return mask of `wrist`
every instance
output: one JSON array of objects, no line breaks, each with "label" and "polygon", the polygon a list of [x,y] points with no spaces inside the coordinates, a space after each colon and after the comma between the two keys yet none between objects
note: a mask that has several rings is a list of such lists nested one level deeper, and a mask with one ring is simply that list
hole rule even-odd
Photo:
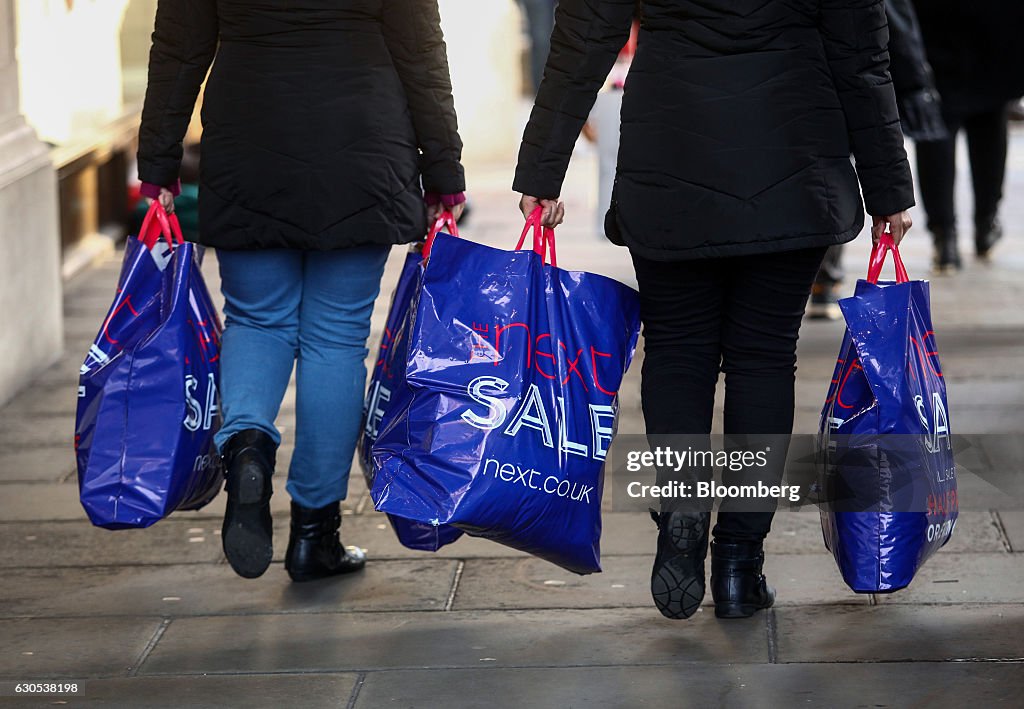
[{"label": "wrist", "polygon": [[162,186],[147,182],[141,182],[140,194],[151,199],[158,199],[161,193],[161,190],[166,189],[175,197],[179,196],[181,192],[180,180],[176,180],[172,185]]}]

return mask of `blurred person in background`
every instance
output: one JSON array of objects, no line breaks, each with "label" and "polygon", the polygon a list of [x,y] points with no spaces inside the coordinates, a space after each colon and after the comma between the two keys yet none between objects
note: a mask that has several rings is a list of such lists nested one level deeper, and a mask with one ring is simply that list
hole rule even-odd
[{"label": "blurred person in background", "polygon": [[532,91],[536,92],[542,80],[544,68],[550,49],[550,37],[554,24],[555,8],[559,0],[518,0],[524,13],[529,41],[529,67]]},{"label": "blurred person in background", "polygon": [[[641,400],[649,440],[710,438],[718,373],[726,376],[724,431],[728,439],[768,438],[781,446],[772,450],[773,466],[753,473],[767,484],[778,484],[793,423],[796,341],[815,274],[828,247],[854,239],[863,228],[865,199],[876,239],[888,228],[898,243],[910,226],[913,187],[888,66],[888,34],[882,0],[829,0],[782,3],[759,0],[644,0],[637,49],[624,90],[617,174],[605,230],[611,241],[629,247],[638,280],[645,341]],[[634,0],[560,0],[547,67],[521,147],[514,183],[525,216],[542,207],[544,224],[555,227],[565,215],[558,198],[576,139],[619,52],[627,40],[636,7]],[[763,544],[774,514],[774,502],[762,500],[754,512],[730,499],[723,500],[713,534],[711,587],[717,617],[746,618],[774,603],[774,593],[763,576]],[[666,497],[653,515],[659,531],[650,589],[655,604],[666,618],[687,618],[698,610],[704,595],[711,508],[703,501]],[[671,470],[658,469],[658,484],[679,483]]]},{"label": "blurred person in background", "polygon": [[[889,29],[890,68],[903,134],[919,143],[946,139],[949,135],[943,121],[939,96],[936,89],[933,72],[927,60],[918,22],[911,0],[884,0]],[[835,320],[841,317],[838,299],[845,274],[842,264],[843,245],[830,246],[813,285],[808,317]]]},{"label": "blurred person in background", "polygon": [[933,234],[935,271],[948,274],[961,268],[955,202],[956,150],[957,136],[961,129],[966,132],[974,196],[974,243],[976,257],[988,260],[992,248],[1003,234],[998,218],[1007,158],[1007,123],[1010,104],[1024,93],[1024,3],[1019,0],[914,0],[920,23],[928,60],[934,69],[937,88],[942,100],[942,113],[950,134],[946,139],[920,143],[917,148],[917,164],[920,190],[928,228]]},{"label": "blurred person in background", "polygon": [[225,463],[227,502],[222,538],[225,555],[236,573],[249,579],[263,574],[272,559],[271,480],[281,435],[274,422],[295,365],[297,382],[295,443],[286,486],[291,498],[291,530],[285,564],[294,582],[361,570],[366,554],[340,543],[340,501],[345,498],[361,414],[370,319],[390,246],[424,238],[428,224],[444,207],[460,212],[465,181],[446,54],[436,0],[265,0],[257,4],[217,0],[159,0],[139,140],[138,164],[144,192],[171,210],[181,174],[182,143],[201,84],[213,64],[204,94],[199,185],[199,242],[217,249],[226,319],[221,353],[222,425],[216,440]]}]

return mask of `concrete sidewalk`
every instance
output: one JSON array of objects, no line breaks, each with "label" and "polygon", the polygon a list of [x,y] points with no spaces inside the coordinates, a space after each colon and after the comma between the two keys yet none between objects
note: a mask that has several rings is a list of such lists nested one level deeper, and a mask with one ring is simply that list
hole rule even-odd
[{"label": "concrete sidewalk", "polygon": [[[780,512],[768,544],[767,576],[778,589],[778,606],[747,621],[718,622],[708,607],[683,623],[664,620],[652,606],[647,589],[656,531],[645,513],[607,512],[603,540],[605,573],[582,578],[496,544],[468,537],[434,555],[404,550],[371,504],[359,475],[353,475],[343,528],[345,540],[366,547],[372,563],[355,577],[290,585],[280,562],[287,535],[287,497],[279,480],[275,500],[277,559],[266,576],[251,582],[236,577],[221,557],[219,533],[223,498],[199,512],[177,514],[147,530],[110,532],[91,527],[78,505],[72,448],[77,369],[112,297],[119,264],[112,260],[73,282],[66,293],[66,357],[0,412],[0,690],[10,696],[14,679],[84,679],[84,692],[77,697],[0,698],[0,704],[150,707],[675,707],[1018,706],[1024,681],[1024,503],[977,479],[962,482],[963,511],[953,541],[926,565],[910,588],[887,597],[848,592],[823,545],[816,511]],[[1004,213],[1007,235],[990,267],[970,262],[961,276],[933,281],[935,322],[957,433],[1024,432],[1024,240],[1024,133],[1014,134]],[[565,186],[569,220],[559,231],[559,264],[633,281],[628,254],[594,235],[594,160],[582,147]],[[521,223],[509,186],[512,165],[469,170],[474,212],[463,236],[501,247],[512,248]],[[843,330],[842,323],[807,322],[800,344],[797,432],[813,432]],[[621,433],[641,433],[638,360],[623,387]],[[921,212],[903,251],[912,276],[926,276],[929,253]],[[394,251],[375,317],[375,334],[380,328],[403,251]],[[281,419],[286,436],[279,468],[288,466],[294,409],[291,391]],[[852,277],[866,268],[867,242],[865,236],[846,251]],[[959,185],[969,215],[966,171]],[[206,269],[216,291],[216,267],[211,257]]]}]

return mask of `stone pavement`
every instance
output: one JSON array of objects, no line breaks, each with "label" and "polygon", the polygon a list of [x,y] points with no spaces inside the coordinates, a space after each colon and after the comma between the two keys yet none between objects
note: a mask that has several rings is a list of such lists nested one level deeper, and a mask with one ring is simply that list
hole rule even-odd
[{"label": "stone pavement", "polygon": [[[353,475],[343,526],[346,540],[366,547],[372,560],[364,573],[346,578],[292,586],[280,562],[287,531],[287,500],[282,491],[274,498],[277,556],[266,576],[251,582],[235,577],[221,556],[219,533],[222,498],[201,511],[175,515],[147,530],[111,532],[90,527],[77,502],[72,446],[76,370],[111,298],[119,264],[112,259],[70,284],[65,297],[67,349],[64,359],[0,411],[0,687],[10,696],[13,680],[73,678],[85,682],[80,697],[0,698],[7,706],[242,707],[674,707],[1019,706],[1024,676],[1024,502],[971,475],[961,480],[963,512],[953,541],[926,565],[910,588],[887,597],[848,592],[824,549],[816,511],[780,512],[768,544],[767,574],[778,589],[778,606],[747,621],[718,622],[708,607],[686,622],[665,621],[652,606],[647,589],[654,544],[654,525],[640,512],[607,512],[603,540],[605,573],[582,578],[491,542],[466,538],[436,554],[410,552],[399,545],[381,515],[374,513],[361,478]],[[1004,216],[1008,233],[991,267],[970,262],[962,275],[933,282],[935,318],[956,431],[1020,433],[1024,428],[1024,205],[1024,132],[1014,136]],[[592,152],[581,147],[566,185],[569,221],[560,231],[560,263],[633,282],[628,255],[593,234],[594,168]],[[520,224],[509,188],[510,165],[469,169],[474,212],[463,236],[510,249]],[[804,327],[798,383],[798,432],[813,432],[842,332],[841,323],[810,322]],[[638,360],[623,387],[621,432],[641,433]],[[912,275],[925,275],[929,252],[921,214],[904,251]],[[846,251],[851,275],[863,272],[868,248],[864,239]],[[281,418],[286,437],[280,468],[288,464],[294,404],[288,399]],[[389,292],[403,254],[396,249],[383,286]],[[374,316],[377,334],[388,302],[383,297]],[[999,464],[1021,475],[1021,459],[1012,458]],[[214,258],[206,264],[212,288],[217,287]]]}]

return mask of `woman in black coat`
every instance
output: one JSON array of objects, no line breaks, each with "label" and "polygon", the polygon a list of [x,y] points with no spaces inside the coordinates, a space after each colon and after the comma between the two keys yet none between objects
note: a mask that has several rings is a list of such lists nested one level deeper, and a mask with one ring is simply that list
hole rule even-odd
[{"label": "woman in black coat", "polygon": [[428,218],[446,207],[460,212],[464,187],[461,148],[436,0],[265,0],[255,3],[232,0],[159,0],[138,152],[139,173],[144,193],[173,208],[184,137],[199,89],[212,62],[204,97],[199,203],[199,243],[217,248],[226,317],[221,363],[223,425],[216,439],[226,464],[228,500],[223,532],[224,552],[235,571],[248,578],[263,574],[272,557],[269,499],[279,433],[274,422],[294,366],[296,370],[296,434],[287,487],[292,499],[292,527],[285,567],[296,581],[359,570],[366,560],[360,550],[340,545],[340,502],[345,496],[361,412],[370,317],[389,247],[423,238]]},{"label": "woman in black coat", "polygon": [[[768,467],[756,474],[767,483],[778,482],[794,415],[795,346],[811,283],[828,246],[853,240],[863,227],[864,204],[873,218],[875,239],[888,227],[898,242],[909,227],[914,193],[888,67],[886,19],[882,0],[644,0],[637,53],[625,86],[617,176],[605,230],[611,240],[629,247],[639,282],[645,339],[642,398],[648,436],[652,444],[708,446],[718,373],[726,375],[725,430],[728,444],[771,450]],[[546,72],[523,141],[514,186],[525,214],[541,204],[548,224],[560,222],[563,208],[557,201],[573,145],[604,78],[628,36],[635,0],[560,0]],[[719,617],[745,617],[772,604],[774,595],[761,574],[763,540],[771,525],[774,502],[743,506],[736,500],[722,502],[712,545],[712,592]],[[689,617],[704,596],[704,567],[710,523],[707,500],[663,499],[651,587],[656,606],[669,618]],[[742,482],[744,475],[726,472],[726,483]],[[671,473],[659,470],[660,483]]]}]

